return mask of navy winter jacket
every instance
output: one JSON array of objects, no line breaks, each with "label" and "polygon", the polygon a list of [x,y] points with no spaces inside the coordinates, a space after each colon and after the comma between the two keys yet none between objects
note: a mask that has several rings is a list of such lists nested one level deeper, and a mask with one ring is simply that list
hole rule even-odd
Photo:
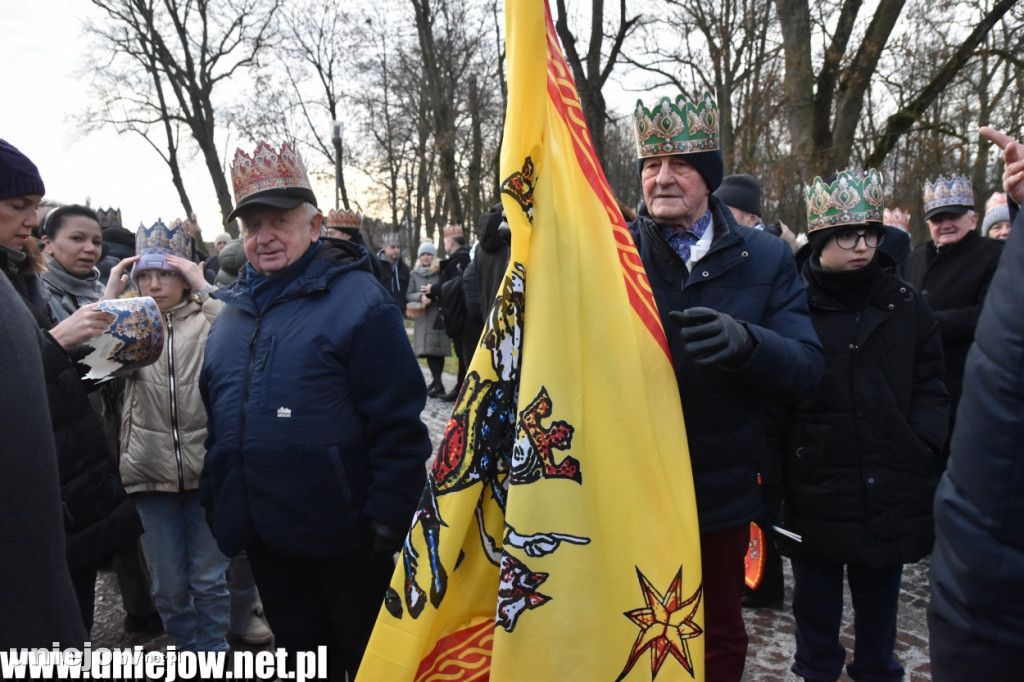
[{"label": "navy winter jacket", "polygon": [[227,304],[210,331],[200,384],[209,415],[207,453],[200,484],[201,500],[213,513],[213,529],[221,550],[232,557],[259,539],[281,553],[305,557],[332,556],[366,550],[373,539],[371,522],[402,530],[408,527],[425,483],[425,462],[432,451],[427,431],[419,416],[427,400],[425,383],[410,346],[399,309],[371,271],[369,254],[358,246],[335,240],[320,247],[310,264],[259,312],[252,298],[248,273],[232,286],[213,293]]},{"label": "navy winter jacket", "polygon": [[[1024,213],[1018,213],[991,283],[967,359],[962,394],[951,443],[951,454],[947,470],[941,477],[935,500],[936,542],[931,562],[929,616],[943,619],[956,630],[991,643],[992,647],[1024,647],[1024,534],[1020,533],[1024,510],[1024,316],[1021,303],[1020,283],[1024,277]],[[963,643],[958,641],[933,642],[931,647],[942,646],[954,649]]]},{"label": "navy winter jacket", "polygon": [[[809,315],[806,294],[787,243],[767,233],[737,225],[715,196],[709,197],[714,233],[711,249],[688,273],[683,262],[661,237],[660,228],[650,217],[644,205],[630,227],[647,274],[668,340],[680,392],[693,472],[700,530],[706,532],[737,527],[748,523],[757,515],[761,501],[757,475],[765,463],[766,402],[812,390],[823,373],[824,357]],[[754,340],[754,349],[748,361],[736,370],[697,366],[685,353],[678,326],[670,320],[668,312],[702,306],[726,313],[746,326]],[[659,415],[646,415],[656,423]]]}]

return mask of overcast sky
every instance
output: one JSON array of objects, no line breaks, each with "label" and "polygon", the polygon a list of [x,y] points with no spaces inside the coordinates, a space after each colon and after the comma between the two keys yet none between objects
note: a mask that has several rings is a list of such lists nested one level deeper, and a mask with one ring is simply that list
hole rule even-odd
[{"label": "overcast sky", "polygon": [[[184,215],[165,162],[140,137],[109,132],[80,136],[69,119],[72,114],[85,106],[88,86],[72,77],[79,68],[85,46],[80,30],[83,18],[94,11],[88,0],[0,0],[0,26],[4,27],[0,51],[0,136],[21,150],[37,164],[46,186],[46,197],[64,203],[87,203],[94,208],[121,207],[124,226],[134,231],[141,222],[150,225],[160,217],[166,222]],[[185,181],[205,238],[209,241],[220,231],[221,215],[205,168],[194,161],[184,168]]]},{"label": "overcast sky", "polygon": [[[61,203],[87,203],[94,208],[120,207],[125,227],[133,231],[141,224],[185,218],[168,169],[160,156],[137,134],[118,135],[111,130],[83,136],[75,129],[72,116],[88,104],[88,79],[75,77],[81,68],[87,40],[81,35],[84,18],[99,14],[88,0],[0,0],[0,24],[5,30],[0,49],[0,136],[21,150],[38,165],[47,189],[46,197]],[[205,165],[197,158],[185,161],[182,168],[185,184],[206,240],[211,241],[222,228],[222,219]],[[614,83],[610,83],[606,96],[612,106],[629,112],[637,95],[618,92]],[[366,210],[369,197],[356,189],[359,179],[354,171],[346,174],[351,196]],[[328,188],[321,197],[323,206],[334,205]]]}]

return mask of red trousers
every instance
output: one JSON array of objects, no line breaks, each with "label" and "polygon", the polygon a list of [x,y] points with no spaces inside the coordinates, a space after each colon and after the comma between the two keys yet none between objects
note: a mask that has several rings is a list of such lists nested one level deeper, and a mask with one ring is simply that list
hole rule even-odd
[{"label": "red trousers", "polygon": [[741,602],[744,584],[744,560],[749,540],[749,525],[745,524],[741,527],[701,534],[702,571],[705,631],[705,664],[706,682],[740,682],[744,669],[748,640],[743,618]]}]

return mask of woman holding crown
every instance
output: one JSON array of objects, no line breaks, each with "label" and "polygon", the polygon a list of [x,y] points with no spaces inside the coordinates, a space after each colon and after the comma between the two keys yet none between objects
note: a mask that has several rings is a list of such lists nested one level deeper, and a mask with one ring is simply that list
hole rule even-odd
[{"label": "woman holding crown", "polygon": [[798,402],[792,412],[788,440],[783,452],[784,525],[803,540],[789,545],[794,579],[793,610],[796,622],[796,651],[793,672],[807,680],[832,682],[841,676],[847,654],[839,639],[843,607],[843,578],[845,569],[855,612],[855,650],[847,671],[853,681],[899,681],[905,672],[893,655],[903,563],[917,562],[932,550],[932,502],[947,423],[948,395],[941,381],[944,369],[938,326],[923,298],[900,277],[895,259],[879,249],[885,234],[882,222],[882,179],[876,170],[843,172],[830,182],[816,178],[807,195],[809,243],[796,255],[807,290],[812,321],[825,350],[826,372],[815,392]]}]

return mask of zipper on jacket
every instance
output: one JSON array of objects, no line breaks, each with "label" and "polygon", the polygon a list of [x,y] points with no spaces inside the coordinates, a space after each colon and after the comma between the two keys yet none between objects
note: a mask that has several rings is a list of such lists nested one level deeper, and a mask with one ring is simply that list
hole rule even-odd
[{"label": "zipper on jacket", "polygon": [[246,376],[241,408],[239,418],[240,420],[238,432],[238,451],[240,455],[244,450],[244,445],[245,423],[253,374],[255,366],[256,352],[256,342],[258,338],[262,317],[261,315],[257,315],[255,324],[248,342],[249,350],[249,363]]},{"label": "zipper on jacket", "polygon": [[178,420],[178,407],[176,393],[176,373],[174,353],[174,339],[172,315],[168,314],[166,318],[166,323],[168,339],[168,371],[170,395],[171,421],[171,431],[179,483],[179,492],[184,492],[183,456],[181,450],[181,441]]}]

